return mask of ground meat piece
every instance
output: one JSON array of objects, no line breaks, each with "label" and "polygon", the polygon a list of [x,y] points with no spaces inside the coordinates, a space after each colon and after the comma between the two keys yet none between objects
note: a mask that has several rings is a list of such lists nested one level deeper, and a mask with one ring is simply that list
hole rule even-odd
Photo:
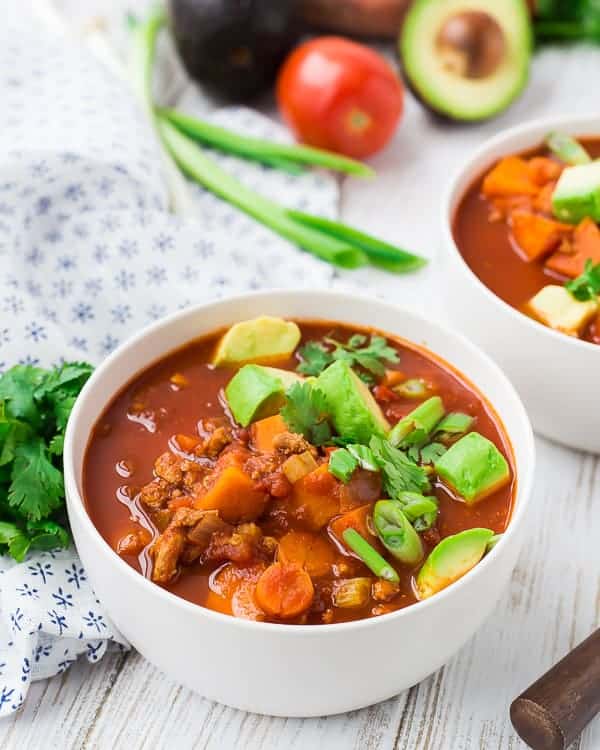
[{"label": "ground meat piece", "polygon": [[207,511],[196,511],[202,514],[201,517],[190,530],[187,535],[188,542],[201,546],[205,549],[208,545],[211,537],[214,532],[231,532],[234,528],[220,518],[218,511],[214,510]]},{"label": "ground meat piece", "polygon": [[213,458],[217,456],[225,447],[231,443],[233,439],[231,426],[224,419],[215,419],[213,420],[205,420],[200,426],[201,433],[203,438],[200,444],[195,447],[193,453],[199,457],[208,457]]},{"label": "ground meat piece", "polygon": [[181,467],[181,460],[171,452],[165,452],[155,461],[154,470],[158,477],[172,484],[176,484],[182,481],[183,477]]},{"label": "ground meat piece", "polygon": [[157,538],[150,550],[151,555],[154,563],[152,573],[152,580],[156,582],[166,584],[173,580],[177,574],[179,561],[185,545],[185,533],[184,529],[171,525],[166,531]]},{"label": "ground meat piece", "polygon": [[273,496],[279,498],[288,496],[290,494],[292,487],[281,468],[282,461],[284,460],[283,454],[279,455],[270,453],[259,453],[251,456],[244,465],[244,470],[256,484],[257,488]]},{"label": "ground meat piece", "polygon": [[163,479],[156,479],[143,487],[140,493],[140,501],[147,507],[152,510],[157,510],[165,506],[170,498],[171,489],[169,483]]},{"label": "ground meat piece", "polygon": [[422,533],[423,540],[428,546],[433,547],[437,545],[441,541],[441,536],[438,529],[435,526]]},{"label": "ground meat piece", "polygon": [[283,432],[274,436],[273,443],[275,450],[287,457],[291,455],[303,453],[307,451],[316,456],[316,449],[301,435],[289,432]]},{"label": "ground meat piece", "polygon": [[204,561],[216,561],[229,560],[236,563],[245,564],[249,563],[260,556],[260,544],[262,533],[259,527],[253,523],[239,524],[232,532],[215,532],[211,537],[209,545],[204,556]]},{"label": "ground meat piece", "polygon": [[168,527],[172,519],[175,511],[164,507],[164,509],[160,509],[151,513],[151,517],[154,524],[160,533],[164,532]]},{"label": "ground meat piece", "polygon": [[389,601],[399,593],[400,588],[398,584],[385,580],[379,579],[373,583],[371,593],[374,600],[381,602],[385,602]]}]

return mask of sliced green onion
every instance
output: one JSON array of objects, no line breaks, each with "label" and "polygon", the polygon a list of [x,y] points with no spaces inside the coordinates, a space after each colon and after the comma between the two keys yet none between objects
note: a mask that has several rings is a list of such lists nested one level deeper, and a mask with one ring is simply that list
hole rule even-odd
[{"label": "sliced green onion", "polygon": [[330,454],[328,466],[328,471],[334,476],[344,483],[348,483],[353,473],[358,466],[357,460],[352,456],[348,450],[344,448],[339,448]]},{"label": "sliced green onion", "polygon": [[459,434],[466,433],[471,427],[475,419],[470,415],[458,412],[454,412],[446,415],[438,424],[436,428],[436,433],[442,433]]},{"label": "sliced green onion", "polygon": [[402,505],[402,509],[405,515],[413,525],[416,531],[422,532],[432,527],[436,523],[438,512],[438,504],[437,499],[433,496],[424,496],[418,493],[410,492],[401,492],[398,497],[398,501]]},{"label": "sliced green onion", "polygon": [[178,165],[188,176],[214,193],[305,250],[328,262],[343,268],[351,269],[366,265],[368,259],[359,249],[297,223],[289,217],[282,207],[247,188],[219,167],[215,162],[205,155],[195,142],[175,128],[166,118],[158,116],[158,128],[164,143]]},{"label": "sliced green onion", "polygon": [[263,139],[239,134],[217,125],[200,120],[172,109],[163,109],[159,113],[188,136],[205,144],[226,152],[275,166],[280,165],[289,170],[290,165],[294,165],[296,169],[298,164],[314,165],[361,177],[369,177],[374,175],[373,170],[361,162],[324,150],[302,145],[279,143]]},{"label": "sliced green onion", "polygon": [[307,226],[324,232],[332,237],[350,242],[354,246],[360,248],[368,256],[371,263],[376,266],[397,273],[406,273],[414,271],[426,265],[427,259],[401,249],[365,233],[336,221],[290,209],[287,215]]},{"label": "sliced green onion", "polygon": [[394,386],[392,390],[399,395],[406,398],[412,398],[417,399],[426,397],[431,389],[429,384],[421,378],[411,378],[396,386]]},{"label": "sliced green onion", "polygon": [[579,165],[588,163],[592,161],[591,157],[578,141],[565,133],[557,132],[551,132],[546,138],[546,144],[552,153],[562,161],[570,165]]},{"label": "sliced green onion", "polygon": [[405,447],[411,445],[417,445],[425,441],[443,417],[445,412],[442,399],[438,396],[433,396],[421,404],[398,422],[392,429],[388,437],[389,442],[394,446]]},{"label": "sliced green onion", "polygon": [[390,582],[399,583],[399,577],[396,571],[354,528],[347,528],[342,535],[344,541],[347,545],[364,563],[375,575]]},{"label": "sliced green onion", "polygon": [[374,472],[378,472],[379,468],[372,450],[366,446],[358,444],[348,444],[346,447],[348,451],[356,460],[361,468]]}]

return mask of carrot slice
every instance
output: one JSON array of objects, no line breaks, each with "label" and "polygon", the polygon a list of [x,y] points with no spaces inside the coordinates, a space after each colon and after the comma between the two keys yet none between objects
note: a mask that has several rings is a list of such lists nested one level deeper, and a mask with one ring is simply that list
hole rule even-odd
[{"label": "carrot slice", "polygon": [[281,415],[277,414],[255,422],[251,428],[252,443],[255,449],[262,452],[272,452],[274,449],[274,440],[275,436],[289,430]]},{"label": "carrot slice", "polygon": [[312,577],[320,577],[329,573],[335,561],[336,555],[331,543],[323,537],[313,533],[292,531],[287,533],[280,539],[278,547],[278,561],[285,563],[298,563]]},{"label": "carrot slice", "polygon": [[218,510],[223,520],[230,522],[250,521],[256,518],[264,511],[268,498],[267,494],[256,488],[251,478],[235,465],[225,467],[218,475],[214,483],[205,494],[195,499],[193,507],[204,510]]},{"label": "carrot slice", "polygon": [[591,260],[595,264],[600,263],[600,230],[593,220],[586,218],[575,229],[572,242],[572,252],[566,252],[560,249],[551,256],[545,263],[546,267],[551,270],[568,277],[575,278],[583,273],[587,259]]},{"label": "carrot slice", "polygon": [[533,261],[555,249],[559,244],[563,237],[571,233],[573,227],[552,220],[536,214],[523,211],[514,211],[511,216],[511,224],[512,236],[529,261]]},{"label": "carrot slice", "polygon": [[492,170],[485,177],[483,183],[483,194],[488,197],[522,195],[536,195],[539,191],[539,186],[532,177],[527,161],[519,157],[511,156],[500,160]]},{"label": "carrot slice", "polygon": [[261,609],[273,618],[288,619],[295,617],[308,610],[312,602],[314,594],[314,588],[309,574],[297,563],[284,563],[278,562],[270,565],[260,577],[256,586],[255,595],[256,602]]}]

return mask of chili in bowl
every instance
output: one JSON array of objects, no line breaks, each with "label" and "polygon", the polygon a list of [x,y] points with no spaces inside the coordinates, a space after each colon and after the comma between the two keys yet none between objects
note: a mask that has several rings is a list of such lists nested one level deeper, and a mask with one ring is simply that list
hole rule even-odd
[{"label": "chili in bowl", "polygon": [[595,407],[600,369],[600,164],[597,158],[600,153],[600,118],[539,120],[501,133],[482,146],[451,183],[443,209],[445,248],[444,296],[451,320],[502,365],[523,398],[537,432],[574,448],[600,453],[600,418]]},{"label": "chili in bowl", "polygon": [[[508,579],[519,548],[533,468],[533,443],[526,415],[510,384],[487,358],[458,336],[392,306],[335,293],[270,292],[224,301],[185,311],[148,329],[116,352],[97,370],[76,406],[67,434],[65,470],[69,512],[76,543],[97,592],[119,628],[143,654],[169,674],[204,695],[236,707],[278,715],[315,715],[339,712],[381,700],[417,682],[447,660],[490,612]],[[425,634],[438,629],[441,621],[445,626],[426,650],[419,647]],[[399,647],[389,655],[383,642],[391,637]],[[384,674],[375,665],[386,656]],[[453,366],[440,358],[452,354]]]}]

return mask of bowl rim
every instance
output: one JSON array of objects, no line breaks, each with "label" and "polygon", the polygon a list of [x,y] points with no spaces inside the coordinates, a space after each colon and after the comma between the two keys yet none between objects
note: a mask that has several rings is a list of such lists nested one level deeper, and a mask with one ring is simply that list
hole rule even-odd
[{"label": "bowl rim", "polygon": [[[475,285],[497,308],[506,313],[518,324],[525,325],[531,330],[574,349],[589,352],[600,348],[597,344],[564,334],[546,326],[516,309],[505,301],[483,283],[466,262],[454,238],[452,227],[457,204],[463,197],[465,191],[481,173],[481,167],[476,167],[477,163],[492,151],[501,146],[512,138],[529,134],[533,137],[538,131],[544,129],[549,132],[554,129],[567,128],[571,130],[584,130],[588,125],[600,132],[600,113],[575,116],[553,116],[536,118],[503,130],[483,142],[459,168],[455,170],[446,186],[441,204],[441,219],[445,252],[456,261],[458,266]],[[458,185],[464,181],[468,184],[458,194]],[[515,150],[505,149],[504,155],[514,154]],[[490,164],[499,158],[489,156]],[[536,135],[536,142],[541,137]],[[530,147],[536,146],[532,142]]]},{"label": "bowl rim", "polygon": [[[76,401],[67,425],[64,448],[64,480],[68,497],[67,510],[70,521],[72,513],[77,513],[80,524],[109,555],[122,574],[130,579],[133,585],[140,586],[169,605],[184,609],[199,617],[206,617],[224,625],[245,629],[271,631],[291,637],[329,635],[347,631],[375,627],[383,621],[399,620],[435,607],[455,592],[468,585],[473,578],[492,565],[502,553],[509,539],[515,536],[524,519],[531,498],[535,472],[536,449],[532,426],[519,395],[509,379],[491,357],[459,332],[410,308],[355,292],[326,289],[315,290],[270,288],[233,295],[186,307],[148,325],[124,341],[100,363],[84,386]],[[316,294],[324,295],[332,299],[382,305],[401,315],[407,315],[427,325],[437,328],[442,334],[459,341],[468,352],[482,361],[495,377],[508,389],[516,410],[516,418],[521,422],[525,443],[525,454],[518,463],[525,467],[525,475],[517,474],[516,500],[509,524],[500,541],[482,560],[458,580],[433,596],[400,609],[383,615],[346,622],[316,625],[295,625],[247,620],[218,612],[189,601],[156,584],[141,574],[120,557],[99,532],[86,510],[83,493],[79,491],[75,470],[74,447],[78,438],[78,422],[84,403],[93,393],[95,385],[125,352],[148,336],[169,328],[186,317],[223,303],[251,301],[263,297],[280,296],[283,302],[292,295],[309,299]],[[415,345],[443,364],[448,361],[422,344]],[[486,395],[459,369],[448,362],[451,367],[487,399]],[[505,432],[516,463],[517,454],[509,434]],[[165,349],[151,361],[158,361],[174,349]],[[98,415],[107,406],[104,402],[98,410]]]}]

